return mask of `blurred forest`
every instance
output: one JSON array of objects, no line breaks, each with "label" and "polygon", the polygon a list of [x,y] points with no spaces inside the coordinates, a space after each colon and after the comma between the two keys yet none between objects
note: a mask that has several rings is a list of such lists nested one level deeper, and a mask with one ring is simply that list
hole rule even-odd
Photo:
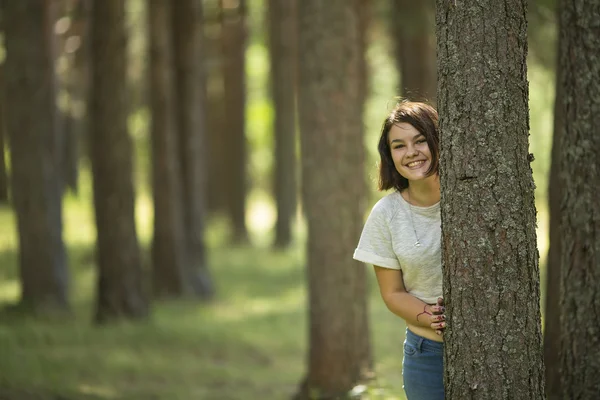
[{"label": "blurred forest", "polygon": [[[279,399],[293,396],[304,373],[307,346],[306,219],[301,195],[300,140],[296,107],[298,49],[295,1],[273,0],[52,0],[3,0],[0,27],[2,34],[0,85],[3,96],[0,115],[0,350],[0,399]],[[382,194],[376,191],[377,141],[383,119],[400,96],[435,102],[435,27],[433,3],[398,0],[357,0],[364,63],[358,86],[365,102],[362,115],[364,171],[368,196],[364,214]],[[538,213],[538,244],[543,288],[549,232],[548,193],[554,112],[557,22],[555,0],[530,0],[529,20],[530,147]],[[401,378],[403,323],[384,308],[368,269],[370,323],[377,383],[364,398],[403,399]]]}]

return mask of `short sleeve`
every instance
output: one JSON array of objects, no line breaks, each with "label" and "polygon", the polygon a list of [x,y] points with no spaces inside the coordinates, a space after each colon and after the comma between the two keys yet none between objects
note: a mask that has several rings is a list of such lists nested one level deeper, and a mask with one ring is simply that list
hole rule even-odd
[{"label": "short sleeve", "polygon": [[357,247],[353,256],[354,259],[365,263],[392,269],[401,269],[401,266],[393,250],[391,234],[389,226],[388,212],[383,201],[379,201],[373,208],[365,224]]}]

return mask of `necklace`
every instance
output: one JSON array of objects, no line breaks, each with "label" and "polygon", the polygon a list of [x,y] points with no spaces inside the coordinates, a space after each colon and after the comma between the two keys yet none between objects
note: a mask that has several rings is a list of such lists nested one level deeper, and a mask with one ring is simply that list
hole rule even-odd
[{"label": "necklace", "polygon": [[416,237],[416,241],[413,246],[416,247],[420,247],[421,243],[415,227],[413,216],[412,207],[410,200],[410,192],[407,188],[408,203],[409,207],[409,214],[411,219],[411,223],[415,237]]}]

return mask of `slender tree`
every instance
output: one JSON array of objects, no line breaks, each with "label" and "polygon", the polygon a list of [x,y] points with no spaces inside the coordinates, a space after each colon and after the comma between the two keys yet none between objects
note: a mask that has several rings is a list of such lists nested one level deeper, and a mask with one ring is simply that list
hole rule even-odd
[{"label": "slender tree", "polygon": [[171,8],[168,0],[149,0],[148,4],[150,65],[150,96],[152,151],[152,188],[154,203],[154,233],[152,243],[153,286],[154,294],[159,297],[178,297],[186,292],[186,282],[184,270],[187,261],[185,251],[183,217],[181,206],[181,186],[176,121],[171,30]]},{"label": "slender tree", "polygon": [[89,0],[76,0],[70,2],[67,10],[70,21],[69,28],[63,35],[62,47],[67,72],[63,74],[62,83],[66,96],[66,107],[65,107],[63,164],[62,173],[64,177],[65,189],[69,189],[76,194],[79,189],[78,185],[80,150],[80,143],[85,136],[86,124],[85,104],[87,99],[88,79],[89,37],[88,33],[89,19]]},{"label": "slender tree", "polygon": [[[21,304],[32,311],[42,313],[49,311],[68,309],[68,274],[65,248],[62,237],[62,214],[59,190],[59,177],[54,160],[55,94],[52,48],[48,36],[52,29],[49,25],[50,3],[32,0],[15,2],[4,2],[3,6],[6,50],[7,56],[5,67],[5,95],[10,94],[10,101],[5,100],[5,115],[11,155],[12,192],[16,214],[19,240],[20,275],[22,288]],[[30,113],[35,109],[35,119]]]},{"label": "slender tree", "polygon": [[560,341],[560,295],[561,243],[560,223],[561,217],[560,205],[563,188],[562,178],[559,172],[559,158],[561,150],[561,142],[563,133],[564,119],[562,107],[562,88],[560,84],[560,66],[557,62],[555,102],[554,109],[554,127],[551,158],[551,164],[548,191],[549,225],[549,246],[546,265],[546,286],[544,332],[544,354],[546,386],[546,393],[548,400],[561,400],[562,396],[560,386],[561,381],[559,353]]},{"label": "slender tree", "polygon": [[147,299],[143,292],[141,260],[134,216],[134,203],[135,197],[132,179],[132,144],[127,128],[126,44],[124,1],[120,0],[93,0],[91,8],[91,77],[90,100],[90,150],[92,166],[94,200],[97,231],[97,250],[98,278],[96,320],[100,322],[118,318],[138,318],[147,315],[148,309]]},{"label": "slender tree", "polygon": [[[0,204],[4,203],[8,203],[8,173],[6,169],[5,150],[5,116],[4,109],[5,107],[4,102],[5,102],[3,95],[0,99]],[[5,93],[4,70],[4,64],[0,64],[0,93]],[[0,14],[0,23],[2,18]]]},{"label": "slender tree", "polygon": [[225,151],[229,137],[225,133],[225,109],[223,75],[224,73],[222,64],[224,55],[222,43],[223,26],[222,19],[222,3],[218,2],[203,2],[203,22],[205,37],[203,49],[204,59],[204,68],[206,76],[206,145],[207,149],[205,165],[208,171],[219,171],[219,173],[207,173],[206,213],[212,215],[226,212],[227,192],[229,171],[228,156]]},{"label": "slender tree", "polygon": [[184,272],[193,294],[206,298],[212,297],[214,290],[209,271],[204,236],[207,191],[206,172],[207,166],[206,111],[206,80],[204,66],[205,55],[203,26],[203,6],[201,0],[181,0],[173,3],[173,41],[175,72],[175,94],[177,107],[176,120],[179,144],[179,156],[183,193],[181,205],[184,218],[184,237],[187,262]]},{"label": "slender tree", "polygon": [[444,334],[446,399],[544,399],[544,394],[538,256],[536,246],[534,188],[528,150],[528,112],[526,0],[507,0],[503,2],[467,2],[439,1],[437,11],[438,69],[438,101],[440,117],[441,147],[440,165],[444,295],[449,326]]},{"label": "slender tree", "polygon": [[292,239],[292,224],[297,205],[297,199],[296,112],[296,28],[295,24],[296,0],[270,0],[268,4],[269,38],[271,69],[271,90],[275,113],[273,130],[275,145],[274,190],[277,213],[277,217],[275,229],[275,246],[280,248],[288,246]]},{"label": "slender tree", "polygon": [[598,23],[600,14],[600,2],[596,0],[566,0],[561,3],[560,19],[559,86],[563,93],[560,99],[563,114],[559,150],[559,171],[564,189],[560,209],[561,256],[560,322],[561,330],[560,347],[560,368],[562,399],[596,399],[600,391],[600,358],[598,354],[600,327],[598,320],[600,313],[600,202],[600,136],[598,132],[600,120],[600,31]]},{"label": "slender tree", "polygon": [[[8,174],[6,169],[5,150],[5,128],[4,103],[5,101],[4,96],[0,96],[0,204],[4,203],[8,203]],[[5,93],[4,70],[4,62],[0,66],[0,93]],[[3,12],[0,4],[0,31],[4,33],[5,31],[3,21]]]},{"label": "slender tree", "polygon": [[391,0],[390,22],[393,39],[397,69],[399,73],[400,83],[400,94],[412,100],[425,100],[435,104],[436,88],[436,58],[434,20],[435,8],[435,0],[424,0],[420,1],[406,0]]},{"label": "slender tree", "polygon": [[245,223],[245,206],[247,190],[246,173],[247,151],[246,147],[245,124],[246,87],[245,72],[245,56],[247,31],[246,24],[246,0],[231,2],[221,0],[223,60],[224,97],[226,110],[225,127],[223,134],[227,135],[226,160],[226,174],[228,183],[226,200],[228,213],[232,224],[234,240],[239,243],[249,240]]},{"label": "slender tree", "polygon": [[[358,41],[359,47],[359,81],[360,85],[359,90],[359,97],[362,103],[361,107],[364,110],[369,94],[370,83],[369,74],[369,68],[367,55],[369,44],[369,29],[372,17],[372,4],[370,0],[354,0],[357,8],[358,18],[358,33],[359,37]],[[363,124],[363,135],[364,133],[364,122]]]},{"label": "slender tree", "polygon": [[362,123],[359,40],[357,6],[354,1],[338,0],[304,0],[298,3],[299,61],[299,117],[301,133],[302,195],[308,226],[307,263],[309,294],[309,346],[307,375],[300,388],[297,399],[344,397],[356,384],[367,378],[371,365],[366,298],[366,281],[364,268],[360,263],[350,261],[357,239],[360,235],[366,189],[364,177],[364,153],[362,131]]}]

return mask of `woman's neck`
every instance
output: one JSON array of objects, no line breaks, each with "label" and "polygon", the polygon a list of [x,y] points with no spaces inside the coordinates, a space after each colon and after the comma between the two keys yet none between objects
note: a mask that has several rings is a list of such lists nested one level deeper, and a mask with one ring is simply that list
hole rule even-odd
[{"label": "woman's neck", "polygon": [[437,174],[422,180],[411,181],[408,188],[406,190],[407,199],[412,205],[425,207],[433,205],[440,201],[440,186],[439,177]]}]

